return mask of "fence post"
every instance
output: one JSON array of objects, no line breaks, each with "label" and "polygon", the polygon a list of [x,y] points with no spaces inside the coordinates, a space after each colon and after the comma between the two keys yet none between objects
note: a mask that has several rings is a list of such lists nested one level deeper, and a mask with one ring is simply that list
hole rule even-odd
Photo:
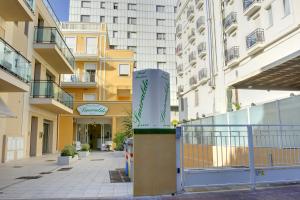
[{"label": "fence post", "polygon": [[251,190],[255,190],[256,186],[256,174],[255,170],[254,155],[254,151],[253,136],[253,132],[252,125],[247,125],[248,142],[249,152],[248,154],[249,158],[249,162],[250,176],[250,180]]},{"label": "fence post", "polygon": [[182,173],[183,173],[181,165],[181,159],[184,159],[182,158],[181,157],[181,148],[182,132],[182,127],[176,127],[176,166],[177,172],[176,181],[177,193],[181,192],[183,191],[182,184]]}]

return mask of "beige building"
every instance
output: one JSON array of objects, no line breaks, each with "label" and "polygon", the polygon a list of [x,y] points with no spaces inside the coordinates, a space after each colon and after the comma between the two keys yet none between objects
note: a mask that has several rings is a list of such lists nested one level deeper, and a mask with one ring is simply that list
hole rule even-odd
[{"label": "beige building", "polygon": [[177,81],[180,117],[181,121],[201,118],[255,105],[289,97],[292,92],[299,90],[299,76],[296,68],[299,54],[299,29],[300,15],[296,11],[300,6],[300,2],[296,0],[223,0],[214,1],[210,0],[179,0],[177,6],[176,27]]},{"label": "beige building", "polygon": [[58,114],[71,114],[73,111],[73,97],[64,91],[60,86],[60,74],[73,74],[75,58],[66,44],[60,31],[59,22],[56,17],[47,0],[33,1],[35,0],[20,0],[4,1],[0,0],[0,16],[0,92],[1,102],[0,113],[1,117],[0,122],[0,146],[1,152],[0,157],[3,162],[22,158],[30,156],[40,156],[47,153],[53,153],[57,151],[58,119]]}]

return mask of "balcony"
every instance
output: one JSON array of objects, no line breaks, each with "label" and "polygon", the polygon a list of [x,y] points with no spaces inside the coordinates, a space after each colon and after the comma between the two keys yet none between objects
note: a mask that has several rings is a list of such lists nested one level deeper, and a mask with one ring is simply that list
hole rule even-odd
[{"label": "balcony", "polygon": [[192,21],[194,18],[194,8],[193,7],[189,7],[187,11],[187,17],[188,21]]},{"label": "balcony", "polygon": [[190,84],[191,89],[195,89],[197,86],[198,81],[197,80],[197,76],[195,75],[191,77],[190,76],[189,82],[189,86]]},{"label": "balcony", "polygon": [[225,18],[224,23],[224,27],[225,33],[229,35],[230,34],[237,29],[238,26],[237,21],[237,14],[236,12],[232,12]]},{"label": "balcony", "polygon": [[227,67],[231,67],[237,65],[239,62],[239,48],[238,46],[234,46],[229,49],[225,51],[225,60]]},{"label": "balcony", "polygon": [[188,39],[189,43],[193,43],[195,41],[196,37],[194,29],[192,29],[188,35]]},{"label": "balcony", "polygon": [[197,29],[200,33],[204,31],[205,29],[205,17],[204,16],[200,16],[197,20],[196,25]]},{"label": "balcony", "polygon": [[100,59],[100,57],[98,53],[98,51],[97,49],[95,53],[81,52],[74,52],[73,54],[75,58],[76,61],[99,61]]},{"label": "balcony", "polygon": [[182,95],[184,91],[184,87],[181,85],[178,86],[177,94],[180,96]]},{"label": "balcony", "polygon": [[34,20],[35,0],[0,0],[0,15],[4,20],[9,21],[32,21]]},{"label": "balcony", "polygon": [[97,78],[96,74],[84,73],[80,75],[71,74],[73,75],[67,74],[65,74],[62,76],[61,85],[63,88],[96,88],[97,86]]},{"label": "balcony", "polygon": [[181,37],[182,33],[182,25],[181,24],[177,26],[176,29],[176,35],[177,37]]},{"label": "balcony", "polygon": [[261,8],[262,4],[262,1],[264,0],[243,0],[244,16],[250,17],[254,14]]},{"label": "balcony", "polygon": [[198,78],[201,85],[207,82],[208,78],[208,75],[207,68],[202,68],[204,69],[199,70],[198,74]]},{"label": "balcony", "polygon": [[198,55],[201,59],[202,58],[206,56],[206,44],[207,43],[203,42],[199,44],[197,50],[198,48]]},{"label": "balcony", "polygon": [[257,29],[251,33],[246,37],[246,45],[248,50],[248,54],[251,55],[252,55],[260,51],[264,48],[264,40],[265,42],[264,34],[264,30],[259,28]]},{"label": "balcony", "polygon": [[0,92],[28,92],[30,88],[28,84],[31,78],[31,66],[30,61],[29,61],[15,49],[11,46],[5,41],[1,38],[0,39]]},{"label": "balcony", "polygon": [[203,5],[204,4],[204,0],[195,0],[195,4],[196,8],[200,9]]},{"label": "balcony", "polygon": [[52,81],[35,81],[31,83],[30,105],[31,104],[35,106],[49,111],[54,113],[61,114],[72,114],[73,112],[73,97],[62,89],[60,86]]},{"label": "balcony", "polygon": [[34,42],[34,50],[60,74],[73,74],[74,72],[75,59],[71,51],[66,44],[60,32],[54,27],[36,27],[35,29]]},{"label": "balcony", "polygon": [[195,52],[193,52],[189,54],[189,62],[191,66],[194,66],[195,65],[197,61],[196,62],[196,57]]},{"label": "balcony", "polygon": [[183,65],[181,64],[176,67],[177,73],[180,77],[181,76],[183,75],[184,68],[183,70]]},{"label": "balcony", "polygon": [[181,56],[182,54],[182,46],[180,43],[178,46],[177,44],[176,50],[176,54],[177,56]]}]

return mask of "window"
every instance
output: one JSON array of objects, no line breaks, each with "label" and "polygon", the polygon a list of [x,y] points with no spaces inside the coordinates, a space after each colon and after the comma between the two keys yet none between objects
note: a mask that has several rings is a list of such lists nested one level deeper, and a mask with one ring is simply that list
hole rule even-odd
[{"label": "window", "polygon": [[66,43],[68,47],[69,47],[72,52],[72,53],[76,52],[76,37],[66,37],[65,40]]},{"label": "window", "polygon": [[137,4],[135,4],[129,3],[128,6],[128,10],[137,10]]},{"label": "window", "polygon": [[27,21],[25,21],[24,33],[27,37],[28,36],[29,26],[29,22]]},{"label": "window", "polygon": [[128,46],[128,50],[130,50],[134,52],[136,52],[137,48],[136,46]]},{"label": "window", "polygon": [[266,9],[268,17],[268,25],[269,27],[273,25],[273,17],[272,10],[272,6],[271,6]]},{"label": "window", "polygon": [[127,38],[130,39],[135,39],[137,37],[137,33],[135,32],[127,32]]},{"label": "window", "polygon": [[100,16],[100,23],[104,23],[105,21],[105,16]]},{"label": "window", "polygon": [[96,94],[94,93],[84,93],[83,96],[83,100],[86,101],[96,101]]},{"label": "window", "polygon": [[198,90],[196,90],[195,93],[195,106],[198,106],[199,104],[199,97]]},{"label": "window", "polygon": [[81,15],[81,22],[90,22],[90,15]]},{"label": "window", "polygon": [[100,8],[105,9],[105,2],[100,2]]},{"label": "window", "polygon": [[89,1],[82,1],[81,3],[81,7],[84,8],[91,8],[91,2]]},{"label": "window", "polygon": [[98,41],[96,37],[87,37],[86,40],[86,53],[89,54],[97,54],[98,50]]},{"label": "window", "polygon": [[118,34],[118,31],[113,31],[113,38],[117,38]]},{"label": "window", "polygon": [[156,12],[164,12],[165,8],[165,6],[157,5],[156,8]]},{"label": "window", "polygon": [[113,3],[113,9],[117,10],[118,8],[118,3]]},{"label": "window", "polygon": [[84,66],[85,74],[82,81],[85,82],[95,82],[96,80],[95,81],[96,74],[97,64],[93,63],[84,63]]},{"label": "window", "polygon": [[166,24],[164,22],[166,21],[163,19],[156,19],[156,25],[159,26],[163,26]]},{"label": "window", "polygon": [[165,69],[166,65],[166,62],[157,62],[157,68],[160,69]]},{"label": "window", "polygon": [[130,65],[128,64],[119,64],[119,76],[129,76],[130,74]]},{"label": "window", "polygon": [[166,48],[164,47],[157,47],[157,53],[158,55],[162,55],[166,54]]},{"label": "window", "polygon": [[166,38],[166,34],[164,33],[157,33],[157,40],[165,40]]},{"label": "window", "polygon": [[128,17],[128,24],[136,25],[137,23],[137,19],[136,18]]},{"label": "window", "polygon": [[113,23],[116,24],[118,23],[118,17],[113,17]]},{"label": "window", "polygon": [[291,13],[290,8],[290,4],[289,0],[283,0],[283,2],[284,16],[290,15],[289,14]]}]

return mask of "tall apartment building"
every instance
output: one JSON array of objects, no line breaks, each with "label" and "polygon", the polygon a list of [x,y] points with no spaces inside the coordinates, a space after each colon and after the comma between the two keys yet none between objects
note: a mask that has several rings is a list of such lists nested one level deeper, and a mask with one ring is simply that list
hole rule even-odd
[{"label": "tall apartment building", "polygon": [[136,67],[137,69],[158,68],[169,72],[171,77],[171,102],[173,113],[172,119],[179,118],[176,115],[178,108],[178,103],[176,95],[176,73],[175,50],[175,22],[176,0],[170,0],[152,1],[144,0],[134,1],[128,0],[124,1],[118,0],[70,0],[70,9],[69,22],[92,22],[96,23],[103,22],[107,23],[111,49],[112,48],[119,49],[129,49],[135,51]]},{"label": "tall apartment building", "polygon": [[59,114],[73,113],[73,97],[64,91],[60,86],[60,74],[74,74],[74,56],[66,44],[60,30],[59,23],[50,5],[47,0],[14,0],[10,1],[0,1],[0,111],[1,115],[0,122],[0,157],[2,162],[5,162],[31,156],[39,156],[43,154],[57,152],[58,118]]},{"label": "tall apartment building", "polygon": [[179,100],[179,108],[181,121],[211,116],[221,113],[276,100],[289,96],[299,89],[299,78],[297,66],[300,49],[299,44],[299,31],[300,15],[296,11],[300,6],[300,1],[294,0],[179,0],[177,5],[178,11],[176,18],[176,35],[177,89]]}]

